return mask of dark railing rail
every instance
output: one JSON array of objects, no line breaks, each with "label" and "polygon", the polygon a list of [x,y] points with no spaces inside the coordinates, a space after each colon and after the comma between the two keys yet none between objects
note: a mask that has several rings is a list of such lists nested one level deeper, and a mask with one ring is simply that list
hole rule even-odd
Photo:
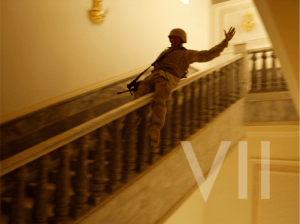
[{"label": "dark railing rail", "polygon": [[7,159],[1,161],[1,223],[70,223],[74,222],[89,210],[101,205],[103,201],[111,196],[122,186],[129,183],[138,175],[178,145],[181,141],[186,139],[206,125],[227,108],[243,96],[243,71],[244,55],[238,55],[231,60],[202,72],[198,72],[181,81],[172,94],[172,98],[168,103],[168,111],[165,124],[162,130],[160,147],[149,147],[148,130],[151,114],[149,105],[153,99],[153,93],[140,98],[56,136]]},{"label": "dark railing rail", "polygon": [[250,56],[250,60],[252,61],[251,78],[251,88],[250,93],[266,92],[279,91],[286,91],[287,89],[280,67],[279,62],[276,57],[272,48],[264,48],[252,50],[248,50],[247,52]]}]

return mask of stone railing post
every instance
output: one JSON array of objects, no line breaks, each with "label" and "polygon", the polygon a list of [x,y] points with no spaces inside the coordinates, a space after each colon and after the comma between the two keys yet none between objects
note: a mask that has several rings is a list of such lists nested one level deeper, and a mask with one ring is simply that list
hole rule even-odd
[{"label": "stone railing post", "polygon": [[79,154],[76,163],[76,171],[74,187],[74,192],[75,192],[73,205],[72,212],[73,217],[76,218],[84,214],[87,208],[87,202],[88,198],[87,194],[89,189],[88,168],[89,168],[88,158],[89,150],[91,146],[92,142],[92,138],[90,134],[89,134],[79,139]]},{"label": "stone railing post", "polygon": [[28,167],[25,165],[17,170],[16,173],[16,177],[15,175],[16,180],[13,193],[12,206],[12,210],[10,218],[10,223],[13,224],[26,224],[28,217],[28,216],[25,210],[25,196],[26,186],[27,178],[28,180],[30,174],[29,173]]},{"label": "stone railing post", "polygon": [[172,149],[172,114],[173,104],[174,100],[172,95],[170,99],[167,103],[167,113],[164,126],[161,131],[161,140],[160,144],[161,154],[164,155],[171,151]]},{"label": "stone railing post", "polygon": [[172,147],[174,148],[178,145],[180,144],[181,138],[181,125],[182,119],[181,121],[182,115],[183,96],[181,89],[178,90],[173,92],[174,101],[173,105],[172,122]]},{"label": "stone railing post", "polygon": [[277,91],[278,89],[278,80],[277,76],[276,61],[276,57],[273,51],[272,54],[272,69],[271,84],[271,90],[273,91]]},{"label": "stone railing post", "polygon": [[204,101],[205,99],[205,89],[204,87],[205,83],[205,79],[203,77],[198,80],[198,82],[200,87],[199,91],[198,104],[198,127],[199,129],[205,126],[205,111],[206,105]]},{"label": "stone railing post", "polygon": [[217,116],[220,112],[220,91],[221,91],[219,71],[214,71],[213,75],[214,79],[214,95],[213,93],[214,97],[214,116]]},{"label": "stone railing post", "polygon": [[110,178],[109,187],[110,193],[114,193],[121,185],[123,162],[123,149],[122,134],[122,130],[124,126],[123,121],[124,121],[124,117],[122,117],[112,122],[114,130],[114,132],[112,138],[113,139],[110,151],[109,170],[109,180]]},{"label": "stone railing post", "polygon": [[266,51],[263,51],[262,54],[261,59],[262,57],[262,63],[261,78],[261,90],[259,91],[264,92],[268,91],[267,90],[268,83],[267,82],[267,76],[266,61],[267,56],[266,55]]},{"label": "stone railing post", "polygon": [[93,158],[94,156],[94,161],[93,165],[91,183],[91,200],[94,205],[96,205],[100,203],[103,199],[105,189],[107,181],[106,160],[106,156],[105,152],[106,146],[106,132],[105,127],[101,127],[101,128],[95,131],[96,137],[98,140],[96,143]]},{"label": "stone railing post", "polygon": [[252,77],[251,75],[252,79],[251,82],[252,80],[251,91],[249,92],[257,92],[257,77],[256,62],[256,53],[254,53],[256,52],[252,53],[252,59],[251,57],[252,61],[252,73],[251,71]]},{"label": "stone railing post", "polygon": [[148,165],[150,150],[149,134],[148,129],[150,124],[151,114],[149,111],[149,104],[138,109],[139,116],[141,116],[141,124],[139,127],[139,131],[137,149],[137,172],[141,172],[148,168],[149,164]]},{"label": "stone railing post", "polygon": [[189,85],[191,84],[187,85],[182,88],[183,94],[184,99],[182,107],[183,108],[182,113],[182,121],[181,136],[181,140],[187,139],[190,135],[191,131],[191,85]]},{"label": "stone railing post", "polygon": [[56,182],[55,198],[54,219],[54,223],[60,224],[63,223],[69,223],[70,221],[69,213],[70,211],[70,157],[72,153],[72,148],[71,143],[68,144],[59,149],[60,155],[60,162],[57,175]]},{"label": "stone railing post", "polygon": [[140,118],[139,117],[136,111],[132,112],[126,116],[126,128],[125,132],[126,132],[125,136],[124,149],[124,157],[123,173],[123,177],[122,179],[124,183],[128,183],[135,175],[135,172],[137,164],[137,151],[138,131],[138,123]]},{"label": "stone railing post", "polygon": [[33,221],[34,223],[43,224],[47,224],[48,222],[48,213],[49,199],[48,182],[49,168],[51,164],[51,158],[49,154],[47,154],[39,159],[38,163],[39,171],[37,182],[37,188],[36,193],[33,210]]},{"label": "stone railing post", "polygon": [[242,44],[237,44],[234,46],[235,54],[244,53],[244,57],[243,58],[238,60],[235,62],[237,67],[236,70],[236,95],[237,99],[239,99],[247,94],[247,92],[251,91],[251,88],[250,81],[252,77],[250,76],[249,69],[249,54],[247,54],[247,44],[245,43],[240,43]]},{"label": "stone railing post", "polygon": [[200,88],[199,83],[198,81],[194,81],[191,85],[192,89],[191,102],[191,124],[192,128],[191,130],[191,134],[193,134],[198,131],[199,114],[198,113],[200,109],[199,105],[200,101],[199,102],[200,92]]}]

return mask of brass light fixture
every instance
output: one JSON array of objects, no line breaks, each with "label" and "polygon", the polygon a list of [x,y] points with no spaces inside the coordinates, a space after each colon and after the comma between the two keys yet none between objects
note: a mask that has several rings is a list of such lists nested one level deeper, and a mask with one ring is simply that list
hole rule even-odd
[{"label": "brass light fixture", "polygon": [[107,11],[101,11],[101,0],[94,0],[94,6],[89,12],[91,18],[94,23],[101,23],[104,19],[105,15]]},{"label": "brass light fixture", "polygon": [[250,13],[249,13],[245,14],[245,16],[246,18],[242,25],[245,30],[248,31],[252,30],[255,25],[255,24],[252,20],[252,14]]}]

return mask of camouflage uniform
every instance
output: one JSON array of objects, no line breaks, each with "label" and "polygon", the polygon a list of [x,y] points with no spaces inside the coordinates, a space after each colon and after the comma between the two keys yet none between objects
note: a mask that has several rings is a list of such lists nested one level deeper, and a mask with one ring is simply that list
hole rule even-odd
[{"label": "camouflage uniform", "polygon": [[[165,57],[154,64],[154,69],[151,75],[146,78],[140,85],[134,96],[136,99],[154,91],[155,91],[154,99],[152,107],[152,124],[149,130],[149,134],[152,146],[157,146],[159,139],[160,135],[160,131],[163,126],[165,122],[165,117],[167,112],[167,108],[166,104],[171,95],[171,90],[175,88],[180,80],[185,74],[190,64],[196,62],[206,62],[211,60],[219,56],[222,51],[229,45],[225,38],[222,42],[209,50],[199,51],[192,50],[188,50],[183,47],[171,47],[162,52],[159,57],[163,54],[176,48],[179,50],[175,50],[165,56]],[[184,43],[186,42],[186,36],[184,37],[180,36]],[[173,29],[169,36],[171,36]]]}]

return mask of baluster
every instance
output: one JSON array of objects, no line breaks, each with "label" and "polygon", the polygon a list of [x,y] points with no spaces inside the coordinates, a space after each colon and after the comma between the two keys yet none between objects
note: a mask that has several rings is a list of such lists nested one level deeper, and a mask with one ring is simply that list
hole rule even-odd
[{"label": "baluster", "polygon": [[113,122],[114,131],[111,151],[110,158],[109,170],[110,170],[109,174],[110,180],[109,189],[111,193],[113,193],[121,186],[122,172],[123,160],[122,162],[123,155],[123,151],[122,144],[123,146],[122,137],[122,129],[124,125],[123,123],[124,117],[122,117]]},{"label": "baluster", "polygon": [[191,102],[191,134],[193,134],[198,131],[198,124],[199,118],[198,114],[199,108],[199,98],[200,88],[199,83],[198,81],[194,81],[191,85],[192,89]]},{"label": "baluster", "polygon": [[227,103],[228,101],[228,107],[232,102],[233,104],[233,91],[234,93],[233,88],[234,90],[233,85],[234,85],[233,82],[233,68],[232,64],[230,64],[226,66],[227,70],[227,88],[228,98]]},{"label": "baluster", "polygon": [[69,175],[70,169],[70,157],[72,152],[72,148],[71,143],[68,144],[59,149],[61,160],[60,158],[60,162],[57,175],[56,185],[56,189],[55,194],[54,223],[69,223],[71,219],[70,220],[69,213],[70,209],[69,205],[70,201],[70,173]]},{"label": "baluster", "polygon": [[234,77],[236,85],[235,88],[235,99],[238,100],[241,98],[241,94],[240,81],[240,74],[239,70],[240,71],[241,62],[242,61],[238,60],[234,63],[236,74],[235,72],[235,77]]},{"label": "baluster", "polygon": [[287,87],[282,73],[282,69],[281,71],[281,77],[280,78],[281,86],[280,90],[283,91],[287,91]]},{"label": "baluster", "polygon": [[141,124],[139,127],[138,149],[137,162],[137,172],[141,172],[148,168],[149,153],[150,149],[149,140],[149,134],[148,129],[150,122],[151,117],[149,111],[149,105],[147,105],[137,110],[139,111],[138,112],[141,117]]},{"label": "baluster", "polygon": [[182,88],[184,96],[184,99],[182,107],[183,107],[182,118],[181,138],[181,140],[185,140],[186,139],[190,136],[191,128],[191,118],[190,113],[191,113],[190,109],[191,99],[191,86],[189,85],[187,85]]},{"label": "baluster", "polygon": [[207,122],[207,117],[208,111],[206,110],[208,110],[207,106],[208,102],[207,95],[207,87],[206,82],[207,84],[207,80],[206,78],[208,77],[205,77],[201,78],[202,95],[201,98],[202,102],[201,107],[202,111],[201,116],[201,124],[202,128]]},{"label": "baluster", "polygon": [[225,74],[224,68],[221,68],[219,71],[219,109],[220,113],[223,112],[224,108],[225,108],[223,103],[224,99],[224,84],[225,86],[224,79],[225,77],[224,72]]},{"label": "baluster", "polygon": [[235,96],[234,83],[234,77],[233,79],[234,73],[233,64],[230,64],[226,66],[227,76],[226,74],[227,82],[227,107],[234,103]]},{"label": "baluster", "polygon": [[123,178],[123,182],[127,183],[128,182],[135,176],[136,163],[137,155],[137,149],[138,133],[137,128],[138,130],[138,125],[139,117],[135,111],[130,113],[126,116],[126,127],[127,131],[125,136],[124,153],[124,159]]},{"label": "baluster", "polygon": [[0,179],[0,196],[1,194],[0,203],[0,213],[2,216],[2,196],[6,189],[6,183],[4,179],[3,181],[3,177],[1,178]]},{"label": "baluster", "polygon": [[216,115],[216,91],[217,89],[215,77],[216,77],[216,71],[215,71],[209,75],[210,77],[210,109],[211,121]]},{"label": "baluster", "polygon": [[12,209],[10,219],[10,223],[13,224],[25,224],[27,221],[27,217],[28,219],[25,209],[25,194],[26,182],[30,174],[29,173],[28,168],[27,166],[23,166],[17,170],[15,177],[16,177],[16,182],[14,188],[13,194]]},{"label": "baluster", "polygon": [[103,199],[107,180],[106,177],[106,165],[105,167],[106,157],[105,153],[106,145],[106,132],[104,127],[102,127],[96,131],[96,135],[98,140],[95,147],[94,154],[94,159],[92,175],[91,182],[91,200],[94,205],[96,205],[100,203]]},{"label": "baluster", "polygon": [[36,223],[43,224],[47,224],[48,222],[48,208],[49,204],[48,203],[49,199],[48,182],[48,176],[49,170],[51,163],[51,159],[49,154],[48,154],[39,159],[38,164],[39,169],[37,188],[34,204],[33,211],[33,222]]},{"label": "baluster", "polygon": [[257,77],[256,62],[256,53],[253,53],[252,56],[253,65],[252,72],[252,84],[250,93],[251,92],[257,92]]},{"label": "baluster", "polygon": [[212,119],[212,108],[211,104],[212,106],[211,97],[211,81],[210,83],[211,79],[210,75],[209,73],[206,77],[207,82],[205,83],[207,83],[206,88],[206,123],[209,123]]},{"label": "baluster", "polygon": [[215,70],[213,74],[214,86],[214,95],[213,93],[214,97],[214,116],[217,116],[220,112],[220,103],[219,105],[220,97],[220,86],[219,73],[216,71]]},{"label": "baluster", "polygon": [[159,160],[161,156],[160,155],[160,150],[159,146],[155,147],[154,146],[150,146],[149,160],[149,164],[151,165],[155,163]]},{"label": "baluster", "polygon": [[203,99],[204,99],[204,85],[203,87],[204,83],[203,78],[200,78],[200,79],[196,81],[199,83],[199,94],[197,103],[198,105],[198,109],[197,116],[198,120],[197,124],[197,128],[200,129],[204,126],[203,119],[202,121],[203,115],[203,110],[205,106]]},{"label": "baluster", "polygon": [[161,135],[161,140],[160,144],[161,154],[164,155],[171,151],[172,149],[172,125],[172,115],[173,101],[173,96],[171,96],[171,98],[167,103],[167,113],[164,127],[162,128]]},{"label": "baluster", "polygon": [[236,96],[238,96],[237,89],[238,84],[237,79],[238,74],[237,67],[238,69],[236,62],[234,62],[231,64],[232,72],[232,85],[231,102],[232,104],[235,103],[238,97]]},{"label": "baluster", "polygon": [[79,139],[79,145],[80,145],[78,158],[76,164],[76,171],[74,189],[75,194],[74,197],[74,203],[72,211],[72,214],[74,218],[78,218],[79,217],[85,213],[87,209],[87,202],[88,198],[87,194],[89,189],[88,169],[89,165],[88,160],[88,155],[90,147],[91,147],[92,141],[91,135],[89,134]]},{"label": "baluster", "polygon": [[224,69],[224,74],[223,72],[224,77],[224,81],[223,85],[224,89],[222,90],[224,90],[223,101],[224,111],[228,106],[229,108],[230,103],[229,96],[229,71],[228,66],[225,66]]},{"label": "baluster", "polygon": [[266,53],[267,52],[263,51],[262,56],[263,62],[262,73],[260,74],[262,74],[261,78],[262,76],[261,80],[262,78],[261,86],[261,90],[262,92],[266,92],[267,90],[267,77],[266,62],[266,57],[267,59]]},{"label": "baluster", "polygon": [[178,90],[173,92],[174,100],[173,108],[172,112],[172,132],[173,130],[172,139],[172,148],[174,148],[179,145],[181,140],[181,117],[183,100],[183,96],[181,90],[181,89]]},{"label": "baluster", "polygon": [[272,53],[272,70],[271,85],[271,90],[273,91],[277,91],[279,86],[278,85],[277,80],[278,80],[277,78],[276,63],[275,64],[276,57],[273,51]]}]

